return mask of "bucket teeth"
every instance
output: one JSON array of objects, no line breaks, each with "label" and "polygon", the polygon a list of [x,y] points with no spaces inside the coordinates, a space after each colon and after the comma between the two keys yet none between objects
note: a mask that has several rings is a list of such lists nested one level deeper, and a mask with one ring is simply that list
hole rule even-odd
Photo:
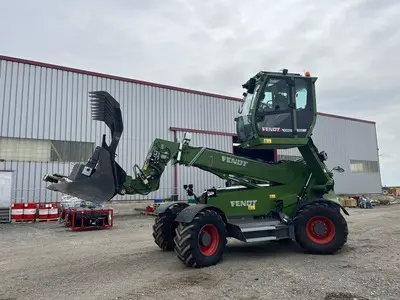
[{"label": "bucket teeth", "polygon": [[113,97],[106,92],[97,91],[99,92],[89,92],[90,101],[91,107],[91,115],[93,120],[103,121],[107,123],[112,115],[112,110],[113,106],[109,98],[107,97]]},{"label": "bucket teeth", "polygon": [[115,122],[120,123],[119,126],[122,132],[122,117],[120,111],[120,105],[108,92],[104,91],[93,91],[89,93],[89,98],[91,109],[91,116],[93,120],[102,121],[106,123],[109,128],[112,128]]}]

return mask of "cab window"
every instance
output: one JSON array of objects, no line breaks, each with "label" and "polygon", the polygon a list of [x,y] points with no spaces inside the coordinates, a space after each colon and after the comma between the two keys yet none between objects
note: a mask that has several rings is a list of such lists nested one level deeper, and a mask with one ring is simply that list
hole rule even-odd
[{"label": "cab window", "polygon": [[295,94],[296,108],[299,109],[305,109],[307,105],[307,96],[308,98],[307,91],[307,84],[305,80],[300,79],[296,79],[295,82]]},{"label": "cab window", "polygon": [[263,93],[260,96],[261,98],[258,104],[257,111],[261,113],[264,112],[270,112],[275,111],[284,110],[288,109],[289,105],[289,87],[285,79],[279,79],[271,78],[268,82]]}]

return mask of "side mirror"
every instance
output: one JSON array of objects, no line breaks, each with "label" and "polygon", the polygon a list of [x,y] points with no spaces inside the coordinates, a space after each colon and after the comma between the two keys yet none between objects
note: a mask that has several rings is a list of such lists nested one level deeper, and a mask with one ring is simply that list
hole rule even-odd
[{"label": "side mirror", "polygon": [[332,171],[337,171],[335,172],[343,173],[345,170],[339,166],[337,166],[333,168]]}]

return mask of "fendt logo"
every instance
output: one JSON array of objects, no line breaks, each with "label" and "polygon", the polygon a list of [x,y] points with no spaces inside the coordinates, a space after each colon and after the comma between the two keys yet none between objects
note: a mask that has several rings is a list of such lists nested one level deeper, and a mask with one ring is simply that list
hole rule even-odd
[{"label": "fendt logo", "polygon": [[261,128],[263,132],[277,132],[281,131],[281,128],[275,127],[263,127]]},{"label": "fendt logo", "polygon": [[[292,132],[293,130],[289,128],[272,127],[261,127],[261,130],[264,132]],[[307,130],[305,129],[301,129],[299,128],[298,127],[297,132],[307,132]]]},{"label": "fendt logo", "polygon": [[224,156],[221,157],[221,158],[223,162],[230,164],[234,164],[236,165],[245,167],[245,166],[249,163],[245,161],[240,159]]},{"label": "fendt logo", "polygon": [[231,205],[231,207],[244,207],[255,206],[257,202],[257,200],[246,200],[242,201],[230,201]]}]

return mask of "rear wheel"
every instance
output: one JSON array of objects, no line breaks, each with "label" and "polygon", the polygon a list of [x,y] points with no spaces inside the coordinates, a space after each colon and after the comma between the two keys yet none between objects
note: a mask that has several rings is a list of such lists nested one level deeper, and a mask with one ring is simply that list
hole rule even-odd
[{"label": "rear wheel", "polygon": [[347,222],[337,208],[322,202],[318,202],[307,205],[301,209],[297,214],[294,221],[295,229],[295,237],[298,244],[304,249],[315,254],[332,254],[340,250],[347,241],[348,231]]},{"label": "rear wheel", "polygon": [[168,209],[164,212],[159,214],[156,218],[153,227],[153,237],[156,244],[162,249],[166,251],[174,251],[174,244],[175,230],[177,226],[177,222],[174,221],[178,213],[183,210],[184,206],[178,206],[174,207],[174,211],[171,211],[171,209]]},{"label": "rear wheel", "polygon": [[175,251],[179,259],[187,266],[196,268],[205,267],[217,264],[221,259],[227,243],[227,234],[224,222],[219,214],[212,210],[204,210],[199,212],[190,223],[180,223],[176,229],[175,244]]}]

